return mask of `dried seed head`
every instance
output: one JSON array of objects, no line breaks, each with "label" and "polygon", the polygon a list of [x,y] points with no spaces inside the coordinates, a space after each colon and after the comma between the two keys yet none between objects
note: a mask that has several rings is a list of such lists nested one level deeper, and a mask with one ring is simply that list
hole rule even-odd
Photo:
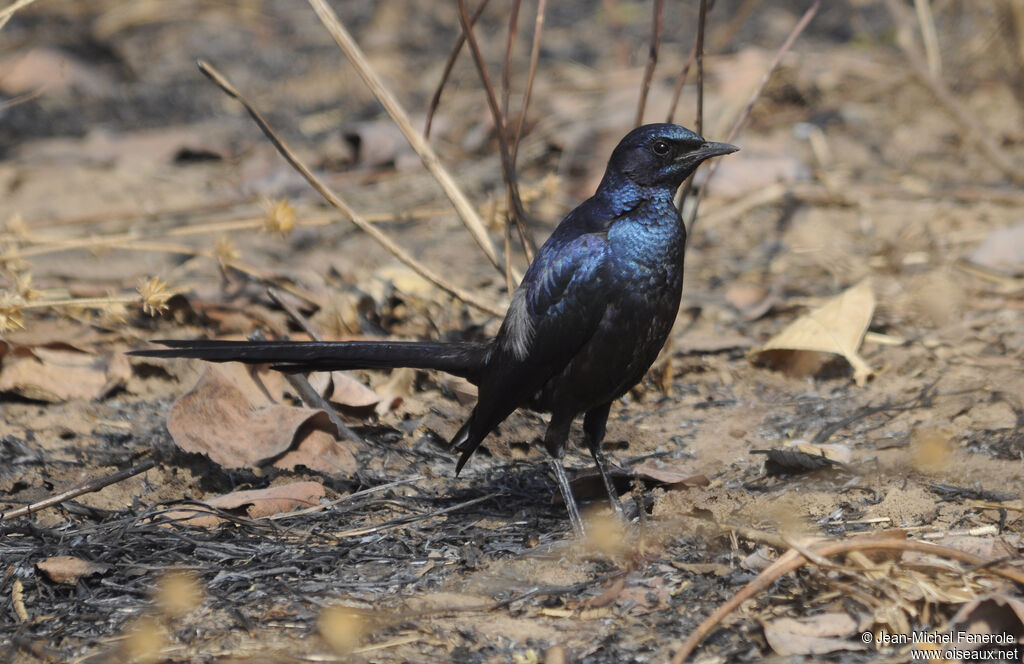
[{"label": "dried seed head", "polygon": [[270,201],[268,211],[264,221],[264,227],[266,231],[279,233],[283,237],[287,237],[294,228],[296,214],[294,208],[287,199],[282,199],[275,201]]},{"label": "dried seed head", "polygon": [[318,627],[320,634],[326,643],[338,654],[349,654],[359,645],[367,628],[365,616],[360,612],[350,607],[340,606],[329,606],[323,610],[319,618]]},{"label": "dried seed head", "polygon": [[155,663],[162,660],[161,652],[167,644],[167,633],[165,629],[158,621],[151,617],[142,617],[132,623],[127,630],[125,638],[121,643],[121,654],[124,661],[143,664]]},{"label": "dried seed head", "polygon": [[157,585],[155,598],[159,607],[163,614],[169,617],[180,617],[189,613],[200,605],[203,600],[203,588],[198,578],[192,572],[180,570],[172,570],[163,575]]},{"label": "dried seed head", "polygon": [[143,311],[153,316],[167,309],[167,303],[174,293],[167,290],[167,284],[159,279],[159,277],[154,277],[140,284],[138,291],[142,297]]},{"label": "dried seed head", "polygon": [[231,239],[228,235],[222,235],[217,241],[214,250],[214,254],[222,268],[226,268],[231,263],[238,260],[241,256],[241,252],[237,249]]},{"label": "dried seed head", "polygon": [[20,295],[11,291],[0,292],[0,333],[7,332],[17,329],[24,328],[22,307],[25,305],[25,299]]}]

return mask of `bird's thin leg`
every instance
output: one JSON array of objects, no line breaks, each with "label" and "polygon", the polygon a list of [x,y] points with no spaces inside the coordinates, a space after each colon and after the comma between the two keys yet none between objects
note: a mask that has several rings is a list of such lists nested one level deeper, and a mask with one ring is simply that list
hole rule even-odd
[{"label": "bird's thin leg", "polygon": [[573,494],[561,458],[550,457],[549,462],[553,470],[567,509],[572,526],[576,537],[581,538],[585,537],[585,530],[580,511]]},{"label": "bird's thin leg", "polygon": [[619,496],[609,473],[607,460],[600,448],[606,431],[606,424],[611,404],[610,402],[586,412],[583,425],[587,446],[594,460],[607,492],[611,506],[620,520],[626,521],[625,513]]},{"label": "bird's thin leg", "polygon": [[562,461],[572,420],[574,419],[574,414],[552,413],[552,417],[544,437],[544,445],[550,456],[549,460],[554,473],[569,514],[573,529],[577,537],[582,537],[586,534],[578,505],[572,492]]}]

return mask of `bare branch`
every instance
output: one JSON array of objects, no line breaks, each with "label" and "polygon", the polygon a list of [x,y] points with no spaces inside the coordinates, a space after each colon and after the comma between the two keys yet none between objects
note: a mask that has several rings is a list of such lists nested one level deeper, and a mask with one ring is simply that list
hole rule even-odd
[{"label": "bare branch", "polygon": [[[768,82],[784,56],[788,52],[821,7],[821,0],[815,0],[805,12],[786,39],[776,54],[751,97],[740,113],[724,140],[728,142],[732,140],[746,122],[754,105],[761,95]],[[718,168],[719,160],[713,160],[710,164],[707,175],[692,209],[687,227],[688,232],[692,233],[700,203],[704,197],[708,183]]]},{"label": "bare branch", "polygon": [[156,460],[148,459],[135,466],[114,473],[104,477],[87,481],[77,486],[32,504],[6,512],[0,513],[0,521],[4,521],[33,513],[43,509],[57,505],[84,494],[97,491],[105,487],[125,480],[149,470],[156,465]]},{"label": "bare branch", "polygon": [[509,212],[517,227],[525,247],[529,241],[525,223],[526,216],[521,200],[514,168],[511,158],[505,126],[505,120],[499,107],[493,84],[492,83],[477,40],[470,24],[464,0],[458,0],[459,17],[482,82],[497,132],[503,175],[509,195]]},{"label": "bare branch", "polygon": [[228,95],[238,100],[281,154],[310,184],[319,193],[332,205],[343,213],[358,227],[372,237],[392,255],[429,281],[461,300],[485,312],[498,316],[504,315],[501,310],[448,281],[420,263],[403,248],[398,245],[379,229],[365,219],[314,175],[311,171],[278,136],[259,112],[226,78],[205,61],[199,61],[198,65],[201,71],[222,89]]},{"label": "bare branch", "polygon": [[[429,105],[424,130],[424,137],[429,138],[433,118],[439,105],[440,99],[455,62],[465,42],[465,33],[460,30],[459,34],[446,61],[440,80]],[[482,0],[470,19],[470,24],[474,26],[490,0]]]},{"label": "bare branch", "polygon": [[662,34],[662,19],[664,0],[655,0],[653,5],[652,30],[648,61],[646,66],[634,124],[638,126],[642,124],[647,99],[653,75],[656,67]]},{"label": "bare branch", "polygon": [[414,129],[405,110],[372,68],[362,51],[325,0],[308,0],[315,12],[365,82],[402,132],[427,169],[436,179],[455,208],[462,221],[490,261],[500,271],[504,271],[497,252],[477,212],[442,164],[433,149],[421,134]]}]

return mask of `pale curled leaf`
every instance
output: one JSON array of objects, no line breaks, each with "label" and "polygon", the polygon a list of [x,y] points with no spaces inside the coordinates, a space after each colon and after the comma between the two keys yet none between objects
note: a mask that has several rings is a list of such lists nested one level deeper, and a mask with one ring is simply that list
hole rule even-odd
[{"label": "pale curled leaf", "polygon": [[110,565],[88,561],[72,556],[55,556],[36,563],[36,568],[47,576],[51,581],[69,585],[76,585],[79,578],[105,573],[110,570]]},{"label": "pale curled leaf", "polygon": [[397,407],[412,394],[416,373],[414,369],[403,367],[394,370],[386,382],[377,387],[376,393],[380,396],[380,401],[375,408],[378,415],[382,415]]},{"label": "pale curled leaf", "polygon": [[873,370],[857,352],[869,325],[875,308],[875,298],[868,281],[862,281],[827,302],[822,306],[797,319],[762,346],[750,352],[753,359],[771,359],[772,353],[781,353],[785,358],[785,368],[794,370],[808,359],[799,355],[807,353],[829,353],[839,355],[846,359],[854,369],[854,381],[859,385],[864,385],[873,374]]},{"label": "pale curled leaf", "polygon": [[825,613],[802,619],[780,618],[763,624],[764,633],[767,641],[774,651],[782,656],[801,655],[820,655],[840,651],[857,651],[866,649],[866,645],[860,640],[851,640],[847,638],[858,628],[857,621],[845,613]]},{"label": "pale curled leaf", "polygon": [[[318,482],[308,481],[287,484],[256,490],[240,490],[207,499],[203,503],[208,507],[228,511],[242,510],[244,515],[249,518],[257,518],[317,505],[326,494],[324,487]],[[161,516],[165,522],[201,527],[211,527],[226,520],[212,511],[205,510],[202,506],[165,512]]]},{"label": "pale curled leaf", "polygon": [[108,386],[120,381],[119,374],[123,375],[124,367],[120,360],[111,359],[106,361],[92,354],[45,348],[34,348],[32,352],[35,357],[25,357],[6,364],[0,376],[0,392],[12,392],[30,399],[52,403],[57,403],[75,399],[96,399],[109,390]]}]

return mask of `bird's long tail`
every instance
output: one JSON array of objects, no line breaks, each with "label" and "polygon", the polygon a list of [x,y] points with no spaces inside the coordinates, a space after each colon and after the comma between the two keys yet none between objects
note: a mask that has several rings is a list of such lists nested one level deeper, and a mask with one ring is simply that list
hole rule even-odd
[{"label": "bird's long tail", "polygon": [[201,359],[213,362],[240,362],[250,364],[271,364],[275,370],[290,373],[355,369],[376,369],[405,367],[421,369],[437,369],[478,383],[488,348],[487,342],[435,342],[367,341],[326,342],[191,340],[156,340],[166,348],[131,351],[128,355],[169,358],[180,357]]}]

